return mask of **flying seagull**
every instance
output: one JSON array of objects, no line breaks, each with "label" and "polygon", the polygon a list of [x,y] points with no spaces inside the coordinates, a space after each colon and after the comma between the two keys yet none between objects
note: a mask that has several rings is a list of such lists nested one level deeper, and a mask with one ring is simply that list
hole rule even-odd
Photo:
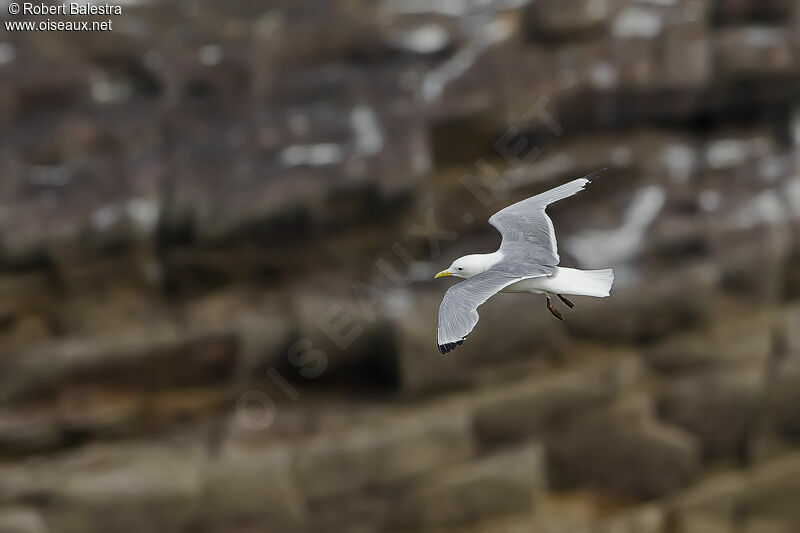
[{"label": "flying seagull", "polygon": [[504,208],[489,218],[489,223],[501,233],[502,241],[499,249],[495,253],[466,255],[454,261],[449,268],[438,273],[435,277],[453,276],[466,279],[448,289],[439,308],[438,349],[444,355],[462,344],[479,320],[477,308],[498,292],[546,294],[547,309],[557,318],[563,321],[563,315],[551,304],[551,295],[556,295],[571,309],[575,305],[563,295],[578,295],[598,297],[608,297],[615,277],[612,270],[582,270],[558,267],[559,258],[553,224],[544,209],[551,203],[571,196],[582,190],[605,168]]}]

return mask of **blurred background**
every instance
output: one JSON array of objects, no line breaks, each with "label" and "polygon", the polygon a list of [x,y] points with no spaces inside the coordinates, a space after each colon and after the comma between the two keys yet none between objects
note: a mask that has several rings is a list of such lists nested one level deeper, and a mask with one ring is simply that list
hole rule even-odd
[{"label": "blurred background", "polygon": [[[122,16],[8,16],[9,2],[1,0],[3,20],[113,20],[108,32],[2,32],[0,48],[0,532],[296,532],[797,533],[800,525],[800,5],[790,0],[330,0],[218,1],[124,0]],[[557,322],[534,295],[498,295],[481,308],[481,321],[464,345],[444,358],[436,349],[437,306],[452,280],[431,278],[462,254],[495,251],[500,237],[486,222],[493,211],[604,166],[609,169],[582,194],[551,206],[564,266],[615,269],[616,283],[609,299],[582,298]]]}]

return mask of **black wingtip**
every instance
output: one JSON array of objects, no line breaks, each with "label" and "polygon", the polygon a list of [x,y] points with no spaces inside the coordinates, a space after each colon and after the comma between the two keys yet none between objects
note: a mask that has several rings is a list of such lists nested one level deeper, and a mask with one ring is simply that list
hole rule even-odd
[{"label": "black wingtip", "polygon": [[455,342],[447,343],[438,345],[438,349],[441,354],[446,354],[453,350],[458,346],[463,345],[464,339]]},{"label": "black wingtip", "polygon": [[594,171],[582,177],[585,179],[589,182],[591,183],[593,179],[597,177],[604,172],[608,170],[606,166],[602,168]]}]

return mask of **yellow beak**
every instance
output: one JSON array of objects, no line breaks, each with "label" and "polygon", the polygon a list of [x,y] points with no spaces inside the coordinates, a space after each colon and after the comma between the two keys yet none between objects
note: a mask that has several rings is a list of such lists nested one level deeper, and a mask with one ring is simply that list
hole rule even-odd
[{"label": "yellow beak", "polygon": [[443,271],[442,271],[437,274],[436,275],[434,279],[447,276],[451,276],[452,275],[449,271],[445,270]]}]

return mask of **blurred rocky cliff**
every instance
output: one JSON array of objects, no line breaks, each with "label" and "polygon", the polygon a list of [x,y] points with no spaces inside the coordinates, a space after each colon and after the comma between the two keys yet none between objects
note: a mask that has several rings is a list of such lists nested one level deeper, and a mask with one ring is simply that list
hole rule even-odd
[{"label": "blurred rocky cliff", "polygon": [[[0,42],[0,532],[371,532],[378,531],[634,533],[794,533],[800,526],[800,6],[788,0],[375,0],[172,1],[126,2],[110,33],[4,32]],[[565,266],[615,268],[617,282],[609,300],[578,299],[562,324],[551,317],[538,297],[500,295],[481,308],[482,320],[463,347],[443,358],[435,346],[436,311],[448,282],[430,278],[462,253],[494,250],[500,239],[485,219],[506,204],[602,167],[609,168],[586,192],[551,208]]]}]

